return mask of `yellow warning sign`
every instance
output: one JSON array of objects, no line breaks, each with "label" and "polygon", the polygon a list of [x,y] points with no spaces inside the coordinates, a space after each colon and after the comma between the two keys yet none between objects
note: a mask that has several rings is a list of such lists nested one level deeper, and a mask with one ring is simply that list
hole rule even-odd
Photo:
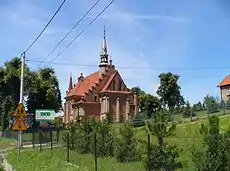
[{"label": "yellow warning sign", "polygon": [[27,116],[28,115],[22,103],[20,103],[17,107],[13,115],[14,116],[18,116],[16,117],[23,116]]},{"label": "yellow warning sign", "polygon": [[14,125],[13,126],[12,130],[15,131],[23,131],[27,130],[27,127],[22,118],[23,117],[18,117]]}]

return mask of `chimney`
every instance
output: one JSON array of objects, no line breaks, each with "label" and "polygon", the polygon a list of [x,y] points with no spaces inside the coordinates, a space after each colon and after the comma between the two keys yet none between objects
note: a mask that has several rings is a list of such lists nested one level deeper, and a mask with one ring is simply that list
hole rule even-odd
[{"label": "chimney", "polygon": [[80,73],[80,76],[78,78],[78,82],[80,82],[84,77],[83,78],[83,73]]}]

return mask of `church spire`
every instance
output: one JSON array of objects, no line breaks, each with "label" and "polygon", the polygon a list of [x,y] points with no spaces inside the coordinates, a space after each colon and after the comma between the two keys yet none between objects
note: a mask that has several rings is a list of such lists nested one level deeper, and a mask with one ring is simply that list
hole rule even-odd
[{"label": "church spire", "polygon": [[72,75],[72,73],[70,73],[69,84],[68,90],[69,92],[72,88],[73,89]]},{"label": "church spire", "polygon": [[102,49],[101,53],[103,54],[107,54],[107,47],[106,40],[106,36],[105,25],[104,28],[104,33],[103,40]]},{"label": "church spire", "polygon": [[104,29],[104,33],[102,47],[101,54],[100,52],[101,62],[99,63],[103,64],[101,63],[105,64],[108,64],[108,52],[106,40],[106,35],[105,26]]}]

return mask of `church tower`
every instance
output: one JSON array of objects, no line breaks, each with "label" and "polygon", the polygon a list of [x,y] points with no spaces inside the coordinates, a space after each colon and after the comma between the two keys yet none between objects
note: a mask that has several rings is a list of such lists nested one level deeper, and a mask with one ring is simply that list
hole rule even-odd
[{"label": "church tower", "polygon": [[107,45],[106,41],[105,28],[104,26],[104,33],[102,47],[100,54],[100,58],[101,60],[99,66],[100,72],[103,73],[105,69],[109,64],[108,63],[108,55],[109,57],[108,52]]}]

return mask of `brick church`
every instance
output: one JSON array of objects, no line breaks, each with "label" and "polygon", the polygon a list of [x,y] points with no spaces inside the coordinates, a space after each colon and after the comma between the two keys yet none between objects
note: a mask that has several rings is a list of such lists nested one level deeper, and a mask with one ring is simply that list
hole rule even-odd
[{"label": "brick church", "polygon": [[87,76],[85,76],[81,73],[76,84],[73,84],[72,77],[70,74],[69,84],[65,99],[64,108],[64,115],[63,121],[66,123],[73,121],[79,116],[84,116],[93,117],[97,120],[102,120],[106,117],[106,113],[110,113],[114,122],[118,122],[122,120],[131,120],[132,116],[136,114],[138,110],[137,95],[127,88],[127,87],[119,72],[112,63],[112,60],[108,59],[109,55],[106,40],[105,31],[104,29],[104,34],[102,48],[100,54],[100,61],[98,71],[95,72]]}]

